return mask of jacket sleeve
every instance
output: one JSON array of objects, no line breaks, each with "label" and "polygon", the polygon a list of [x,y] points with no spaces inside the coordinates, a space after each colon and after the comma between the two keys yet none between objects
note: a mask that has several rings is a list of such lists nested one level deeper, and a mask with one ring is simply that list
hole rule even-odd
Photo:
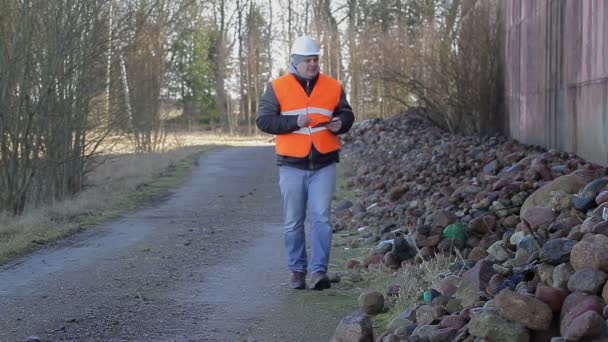
[{"label": "jacket sleeve", "polygon": [[297,120],[297,116],[286,116],[280,115],[280,108],[279,103],[272,86],[272,82],[268,82],[265,92],[260,100],[256,117],[256,126],[262,131],[269,134],[282,134],[289,133],[298,129]]},{"label": "jacket sleeve", "polygon": [[341,120],[342,124],[341,129],[335,134],[342,134],[348,132],[352,126],[354,122],[354,114],[350,105],[346,97],[344,90],[342,89],[340,98],[339,102],[334,111],[333,117]]}]

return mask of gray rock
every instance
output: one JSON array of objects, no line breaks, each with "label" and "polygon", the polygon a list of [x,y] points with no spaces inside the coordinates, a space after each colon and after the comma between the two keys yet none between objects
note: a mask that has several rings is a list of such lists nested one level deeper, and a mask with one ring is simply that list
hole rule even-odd
[{"label": "gray rock", "polygon": [[430,342],[430,338],[431,334],[439,328],[437,325],[423,324],[417,326],[412,335],[417,336],[421,338],[427,338]]},{"label": "gray rock", "polygon": [[568,289],[572,292],[582,292],[592,294],[598,294],[600,290],[606,282],[608,275],[604,272],[588,268],[578,270],[569,278],[568,283]]},{"label": "gray rock", "polygon": [[350,200],[342,200],[336,205],[335,209],[339,211],[341,210],[345,210],[350,208],[354,205],[353,204]]},{"label": "gray rock", "polygon": [[430,332],[429,336],[430,342],[436,342],[451,341],[454,336],[458,333],[458,330],[453,328],[439,328],[441,329],[436,329]]},{"label": "gray rock", "polygon": [[553,313],[550,307],[545,303],[532,296],[518,294],[510,290],[506,289],[498,294],[494,299],[496,309],[500,316],[508,320],[516,322],[521,324],[532,330],[546,330],[550,327],[553,317]]},{"label": "gray rock", "polygon": [[502,240],[498,240],[500,241],[497,241],[493,244],[487,249],[488,254],[496,261],[500,263],[501,263],[507,260],[512,256],[512,252],[507,248]]},{"label": "gray rock", "polygon": [[484,311],[472,318],[468,325],[469,333],[474,336],[486,339],[486,340],[496,342],[528,342],[530,338],[528,330],[521,324],[508,321],[504,319],[494,312],[490,310],[484,310]]},{"label": "gray rock", "polygon": [[592,208],[596,205],[595,200],[595,196],[581,197],[583,196],[574,196],[572,200],[573,203],[575,208],[581,211],[587,212],[586,211]]},{"label": "gray rock", "polygon": [[541,261],[545,262],[552,265],[558,265],[569,261],[572,249],[577,242],[577,241],[564,238],[558,238],[560,239],[552,240],[547,242],[543,245],[542,250],[540,256]]},{"label": "gray rock", "polygon": [[369,317],[364,312],[356,311],[343,318],[337,327],[332,340],[334,342],[374,342],[374,333],[372,323]]},{"label": "gray rock", "polygon": [[572,274],[574,274],[574,269],[568,263],[564,263],[557,266],[553,269],[552,280],[552,287],[567,289],[568,281]]},{"label": "gray rock", "polygon": [[379,314],[384,308],[384,296],[380,292],[373,290],[361,293],[358,299],[359,306],[362,311],[369,315]]},{"label": "gray rock", "polygon": [[331,283],[339,283],[341,280],[341,275],[335,272],[328,272],[327,275]]},{"label": "gray rock", "polygon": [[403,318],[396,317],[391,320],[391,321],[387,326],[387,331],[391,333],[395,331],[400,328],[406,328],[415,323],[413,321]]},{"label": "gray rock", "polygon": [[522,213],[521,218],[527,222],[531,228],[535,229],[541,226],[548,225],[555,219],[555,213],[550,208],[544,207],[531,207],[524,210],[522,208]]}]

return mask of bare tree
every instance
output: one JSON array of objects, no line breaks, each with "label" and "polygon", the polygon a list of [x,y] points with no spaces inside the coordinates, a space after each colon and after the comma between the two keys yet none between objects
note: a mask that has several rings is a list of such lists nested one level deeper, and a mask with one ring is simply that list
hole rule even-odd
[{"label": "bare tree", "polygon": [[[33,204],[48,200],[59,199],[77,192],[82,186],[86,160],[96,143],[87,140],[87,133],[97,129],[98,134],[104,130],[92,125],[103,121],[91,119],[105,112],[102,100],[106,91],[105,76],[107,62],[105,55],[107,37],[96,33],[103,32],[108,8],[100,1],[89,0],[76,3],[65,1],[44,2],[34,1],[2,1],[3,14],[0,21],[0,157],[0,210],[7,210],[15,214],[21,214],[28,203]],[[104,137],[103,132],[96,137]]]}]

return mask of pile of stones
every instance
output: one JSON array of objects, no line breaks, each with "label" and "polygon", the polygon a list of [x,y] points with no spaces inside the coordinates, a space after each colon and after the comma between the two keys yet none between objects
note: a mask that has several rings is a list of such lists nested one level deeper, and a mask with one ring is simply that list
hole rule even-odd
[{"label": "pile of stones", "polygon": [[[441,276],[436,289],[429,289],[426,298],[395,317],[378,341],[580,341],[608,339],[607,319],[608,283],[608,180],[606,168],[588,162],[573,154],[524,145],[501,136],[461,136],[442,131],[414,110],[385,120],[375,119],[358,123],[343,139],[343,153],[353,166],[346,185],[360,192],[356,202],[343,201],[335,207],[336,230],[359,230],[362,234],[342,244],[350,248],[372,246],[370,255],[360,261],[350,260],[346,267],[355,268],[383,267],[394,270],[432,258],[438,254],[458,255],[457,260]],[[374,341],[368,315],[378,313],[380,303],[400,285],[396,284],[385,293],[367,292],[359,299],[361,311],[345,317],[336,331],[335,341]]]}]

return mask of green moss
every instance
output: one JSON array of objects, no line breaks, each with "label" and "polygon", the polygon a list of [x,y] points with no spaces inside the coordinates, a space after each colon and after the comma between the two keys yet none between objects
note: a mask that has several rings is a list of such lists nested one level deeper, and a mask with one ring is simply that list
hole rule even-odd
[{"label": "green moss", "polygon": [[372,322],[376,336],[380,336],[385,331],[387,326],[392,320],[395,316],[393,312],[389,311],[389,312],[380,313],[380,314],[370,317],[372,318]]},{"label": "green moss", "polygon": [[334,195],[334,200],[333,204],[335,205],[343,200],[353,200],[357,198],[357,192],[354,190],[349,188],[347,185],[348,178],[353,175],[352,168],[352,164],[347,161],[342,161],[337,164],[337,170],[336,191]]}]

